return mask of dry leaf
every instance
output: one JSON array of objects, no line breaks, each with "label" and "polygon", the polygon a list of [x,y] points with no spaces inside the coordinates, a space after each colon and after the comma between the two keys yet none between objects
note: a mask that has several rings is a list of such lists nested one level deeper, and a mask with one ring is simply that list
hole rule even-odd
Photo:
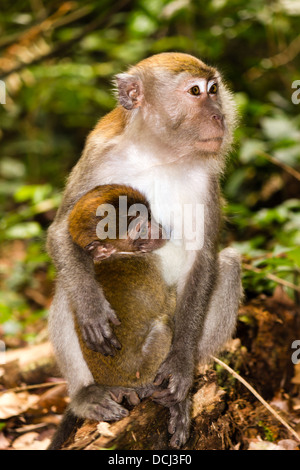
[{"label": "dry leaf", "polygon": [[203,409],[213,404],[218,403],[221,399],[225,392],[219,388],[217,384],[213,383],[205,384],[205,385],[199,389],[193,397],[192,412],[192,416],[195,417],[200,414]]},{"label": "dry leaf", "polygon": [[298,448],[299,444],[299,443],[291,439],[287,439],[278,441],[278,443],[275,443],[262,440],[258,435],[257,439],[250,440],[249,442],[250,442],[248,450],[294,450]]},{"label": "dry leaf", "polygon": [[0,395],[0,419],[6,419],[11,417],[16,416],[24,412],[29,408],[36,404],[39,399],[39,396],[33,394],[29,394],[27,391],[18,393],[12,392],[8,392]]},{"label": "dry leaf", "polygon": [[10,442],[8,440],[1,431],[0,436],[0,450],[5,450],[10,446]]},{"label": "dry leaf", "polygon": [[38,440],[39,436],[39,434],[35,432],[29,432],[15,439],[13,443],[12,444],[13,449],[18,450],[45,450],[48,446],[50,442],[50,438],[47,438],[43,440]]},{"label": "dry leaf", "polygon": [[43,408],[48,410],[50,409],[58,414],[62,414],[66,407],[69,400],[67,396],[67,385],[57,385],[47,390],[41,395],[37,404],[38,408]]},{"label": "dry leaf", "polygon": [[288,401],[283,399],[278,396],[279,397],[274,397],[274,398],[270,403],[271,406],[276,407],[281,410],[287,413],[288,413],[289,409]]},{"label": "dry leaf", "polygon": [[6,352],[6,362],[8,363],[12,361],[18,360],[21,367],[23,366],[41,361],[44,358],[48,358],[53,356],[53,349],[49,341],[44,343],[32,346],[29,346],[12,350]]},{"label": "dry leaf", "polygon": [[110,429],[110,424],[106,422],[101,422],[97,425],[97,429],[100,435],[106,437],[115,437],[115,435]]},{"label": "dry leaf", "polygon": [[300,409],[300,398],[299,398],[296,397],[291,400],[292,404],[292,407],[293,411],[299,411]]}]

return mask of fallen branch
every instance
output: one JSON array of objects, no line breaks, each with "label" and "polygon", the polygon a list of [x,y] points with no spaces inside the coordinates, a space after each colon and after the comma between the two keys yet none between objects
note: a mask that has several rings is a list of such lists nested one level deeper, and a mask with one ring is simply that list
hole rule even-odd
[{"label": "fallen branch", "polygon": [[31,385],[25,386],[16,387],[8,389],[2,390],[0,390],[0,395],[5,393],[12,392],[16,392],[16,393],[29,390],[43,388],[51,387],[59,385],[65,385],[68,383],[65,381],[58,381],[56,382],[49,382],[38,384]]}]

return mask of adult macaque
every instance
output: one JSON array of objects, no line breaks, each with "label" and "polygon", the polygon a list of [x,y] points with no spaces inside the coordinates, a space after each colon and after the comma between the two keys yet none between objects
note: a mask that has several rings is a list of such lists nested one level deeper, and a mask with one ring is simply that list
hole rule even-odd
[{"label": "adult macaque", "polygon": [[[221,220],[219,178],[225,166],[226,155],[230,147],[235,120],[235,107],[231,96],[216,69],[189,55],[178,53],[164,53],[145,59],[125,73],[116,76],[119,104],[115,109],[101,120],[89,136],[82,156],[70,175],[62,203],[48,236],[48,248],[58,271],[57,289],[50,315],[50,332],[62,371],[68,381],[71,398],[79,395],[78,415],[88,418],[97,416],[97,396],[86,392],[94,381],[80,347],[76,332],[73,311],[82,336],[89,348],[112,356],[121,345],[112,326],[121,323],[95,278],[93,261],[88,253],[73,242],[68,229],[68,217],[75,203],[86,193],[97,186],[105,184],[126,184],[144,194],[150,205],[152,214],[170,236],[170,240],[159,251],[163,278],[168,285],[176,287],[177,299],[173,340],[168,355],[159,368],[154,384],[160,386],[154,394],[156,400],[166,406],[176,405],[180,415],[192,383],[197,360],[205,361],[209,355],[217,351],[232,334],[235,327],[237,310],[241,295],[239,255],[233,250],[227,249],[218,256],[218,244]],[[193,217],[188,225],[190,229],[180,234],[183,224],[179,208],[192,208]],[[182,445],[187,434],[176,429],[174,445]],[[180,421],[171,419],[172,432]],[[203,209],[203,213],[196,211],[200,205]],[[204,230],[198,237],[199,226]]]}]

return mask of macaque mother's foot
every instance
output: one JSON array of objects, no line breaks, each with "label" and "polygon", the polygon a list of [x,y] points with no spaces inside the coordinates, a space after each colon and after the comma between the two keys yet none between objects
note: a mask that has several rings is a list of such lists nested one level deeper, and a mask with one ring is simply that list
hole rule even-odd
[{"label": "macaque mother's foot", "polygon": [[113,400],[108,387],[95,384],[90,385],[82,388],[75,396],[71,402],[70,407],[74,414],[79,417],[99,421],[116,421],[128,416],[128,410]]}]

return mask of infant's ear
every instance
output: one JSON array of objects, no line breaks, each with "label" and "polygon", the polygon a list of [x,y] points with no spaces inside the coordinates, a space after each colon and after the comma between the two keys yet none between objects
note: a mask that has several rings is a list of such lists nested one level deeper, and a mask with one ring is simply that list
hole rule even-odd
[{"label": "infant's ear", "polygon": [[102,243],[99,241],[93,241],[93,242],[86,246],[84,249],[90,253],[95,263],[108,258],[116,252],[116,250],[113,246],[108,243]]},{"label": "infant's ear", "polygon": [[144,97],[142,83],[139,77],[126,73],[122,73],[115,76],[118,89],[118,94],[119,102],[125,109],[130,110],[141,106]]}]

